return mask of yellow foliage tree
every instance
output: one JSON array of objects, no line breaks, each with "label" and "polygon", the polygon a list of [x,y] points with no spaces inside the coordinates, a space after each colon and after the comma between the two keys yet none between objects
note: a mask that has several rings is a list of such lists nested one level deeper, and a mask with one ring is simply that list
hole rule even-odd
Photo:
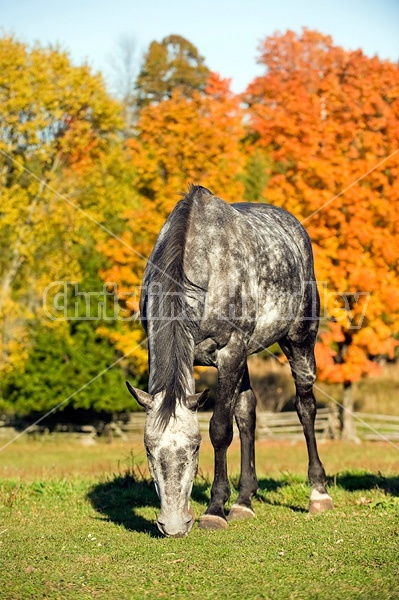
[{"label": "yellow foliage tree", "polygon": [[26,359],[27,351],[35,322],[43,317],[42,298],[46,287],[55,280],[78,280],[81,272],[80,258],[83,245],[91,237],[100,241],[104,234],[95,222],[104,223],[118,207],[109,205],[109,198],[99,191],[107,187],[107,183],[100,179],[105,171],[111,176],[105,166],[123,154],[117,134],[121,124],[118,104],[108,97],[100,75],[93,75],[88,66],[77,67],[72,65],[67,54],[56,49],[31,48],[11,37],[3,37],[0,41],[0,199],[0,371],[20,367]]}]

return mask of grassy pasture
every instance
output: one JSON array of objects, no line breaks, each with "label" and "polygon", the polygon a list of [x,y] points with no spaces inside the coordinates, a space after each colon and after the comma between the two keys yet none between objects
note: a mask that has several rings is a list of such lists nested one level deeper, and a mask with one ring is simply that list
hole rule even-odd
[{"label": "grassy pasture", "polygon": [[[1,599],[48,598],[235,598],[239,599],[288,598],[399,598],[399,449],[384,443],[365,443],[359,446],[335,442],[321,443],[321,454],[330,478],[330,490],[336,505],[335,511],[310,517],[307,512],[309,490],[306,481],[306,451],[303,443],[257,443],[259,494],[253,503],[258,517],[252,521],[231,523],[226,531],[203,531],[195,527],[186,539],[164,539],[159,536],[155,525],[158,503],[152,485],[148,483],[142,441],[103,443],[84,448],[77,440],[51,436],[37,440],[22,438],[0,452],[0,582]],[[212,448],[206,440],[201,449],[200,471],[193,490],[193,507],[197,518],[204,511],[210,490],[212,466]],[[228,455],[232,485],[237,483],[239,459],[238,444],[234,442]]]}]

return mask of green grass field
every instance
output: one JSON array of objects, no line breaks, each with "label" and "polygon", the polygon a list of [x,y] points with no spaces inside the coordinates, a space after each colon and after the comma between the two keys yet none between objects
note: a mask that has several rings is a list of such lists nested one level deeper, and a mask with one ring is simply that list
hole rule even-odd
[{"label": "green grass field", "polygon": [[[307,512],[309,490],[306,483],[306,453],[304,444],[257,443],[259,493],[254,502],[257,519],[232,523],[226,531],[201,531],[195,526],[187,539],[166,539],[159,537],[155,522],[158,506],[156,494],[148,481],[142,442],[102,444],[86,447],[63,436],[48,436],[38,440],[22,438],[0,452],[1,487],[0,548],[0,599],[45,598],[138,598],[235,598],[239,599],[318,598],[399,598],[399,449],[384,443],[354,445],[330,442],[321,444],[321,454],[330,478],[330,490],[336,506],[335,511],[310,517]],[[200,471],[193,490],[193,508],[198,518],[204,510],[209,494],[212,469],[212,452],[209,442],[204,442],[201,450]],[[239,452],[235,441],[230,451],[230,472],[233,485],[237,483]]]}]

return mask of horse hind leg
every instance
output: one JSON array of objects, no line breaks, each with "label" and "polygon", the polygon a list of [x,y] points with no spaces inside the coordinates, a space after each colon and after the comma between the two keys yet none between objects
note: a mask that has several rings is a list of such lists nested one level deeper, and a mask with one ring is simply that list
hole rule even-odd
[{"label": "horse hind leg", "polygon": [[316,368],[314,354],[314,335],[312,339],[308,339],[307,343],[295,344],[288,338],[279,341],[280,345],[289,360],[296,387],[296,397],[295,404],[298,416],[303,428],[307,447],[309,460],[308,477],[312,489],[310,499],[309,512],[314,513],[333,509],[333,501],[326,489],[326,474],[318,454],[315,432],[316,403],[313,391],[313,386],[315,379]]},{"label": "horse hind leg", "polygon": [[250,518],[255,516],[252,506],[251,500],[253,496],[257,491],[258,485],[255,468],[255,450],[254,446],[256,419],[256,398],[249,381],[248,367],[246,366],[239,396],[237,400],[234,413],[240,436],[241,450],[241,469],[239,483],[239,494],[236,503],[233,505],[227,518],[229,521]]}]

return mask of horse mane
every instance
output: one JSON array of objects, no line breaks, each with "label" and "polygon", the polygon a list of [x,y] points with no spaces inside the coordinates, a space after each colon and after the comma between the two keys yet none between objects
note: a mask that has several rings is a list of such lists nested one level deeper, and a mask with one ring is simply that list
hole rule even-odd
[{"label": "horse mane", "polygon": [[158,286],[160,293],[151,296],[151,314],[147,318],[154,318],[151,335],[155,335],[157,362],[153,380],[149,391],[152,395],[164,390],[165,394],[157,414],[157,420],[164,429],[171,417],[175,415],[177,400],[183,401],[187,390],[187,373],[191,371],[193,366],[192,362],[191,345],[188,340],[194,337],[197,324],[191,308],[186,299],[187,287],[193,285],[186,277],[184,271],[184,256],[191,213],[195,199],[211,192],[200,186],[191,185],[187,194],[179,201],[168,218],[169,226],[157,242],[150,260],[153,273],[152,285]]}]

